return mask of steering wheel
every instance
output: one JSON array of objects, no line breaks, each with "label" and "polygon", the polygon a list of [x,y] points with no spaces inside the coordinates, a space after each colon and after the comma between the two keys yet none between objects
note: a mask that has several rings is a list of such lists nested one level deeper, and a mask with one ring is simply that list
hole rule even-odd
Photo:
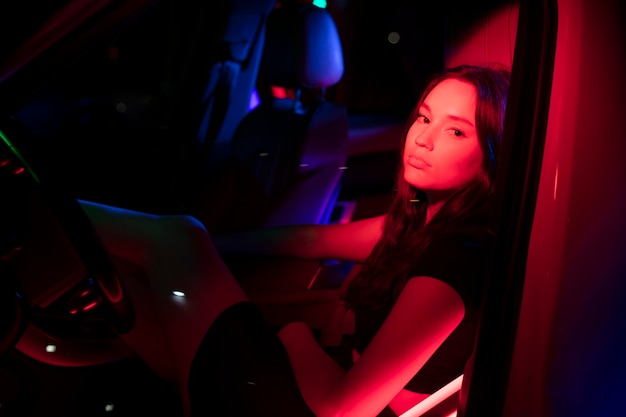
[{"label": "steering wheel", "polygon": [[0,189],[4,195],[0,204],[0,306],[0,354],[15,344],[29,321],[52,332],[62,328],[64,332],[80,331],[90,327],[98,327],[98,335],[107,334],[112,335],[125,333],[133,327],[134,315],[132,304],[114,268],[91,223],[78,202],[58,187],[38,177],[9,138],[9,132],[16,135],[22,132],[9,125],[2,124],[0,128]]}]

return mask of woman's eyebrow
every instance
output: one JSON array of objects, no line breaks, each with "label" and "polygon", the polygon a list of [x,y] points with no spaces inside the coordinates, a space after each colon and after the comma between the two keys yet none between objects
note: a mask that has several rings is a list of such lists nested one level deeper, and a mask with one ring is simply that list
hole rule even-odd
[{"label": "woman's eyebrow", "polygon": [[[474,124],[467,119],[467,118],[450,114],[451,115],[446,115],[447,118],[452,120],[466,124],[471,127],[474,128]],[[431,113],[431,109],[430,108],[426,103],[422,103],[419,108],[419,113],[423,109],[428,112]]]},{"label": "woman's eyebrow", "polygon": [[474,124],[467,119],[463,117],[454,115],[448,115],[447,117],[452,120],[464,123],[468,125],[473,128],[474,126]]}]

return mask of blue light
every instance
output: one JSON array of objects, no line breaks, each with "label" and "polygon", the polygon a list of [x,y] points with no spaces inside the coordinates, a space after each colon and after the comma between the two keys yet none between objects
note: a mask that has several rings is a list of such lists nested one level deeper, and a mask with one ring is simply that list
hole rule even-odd
[{"label": "blue light", "polygon": [[258,93],[256,89],[254,89],[251,94],[249,103],[248,110],[252,110],[260,104],[260,98]]}]

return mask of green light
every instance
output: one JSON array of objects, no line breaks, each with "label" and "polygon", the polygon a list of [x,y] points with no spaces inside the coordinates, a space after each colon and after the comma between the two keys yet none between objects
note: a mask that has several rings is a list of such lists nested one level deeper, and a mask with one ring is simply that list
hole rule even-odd
[{"label": "green light", "polygon": [[326,8],[327,6],[327,1],[325,0],[313,0],[312,4],[320,8]]},{"label": "green light", "polygon": [[37,176],[19,152],[5,135],[4,132],[0,131],[0,137],[5,144],[6,144],[9,149],[21,162],[38,184],[40,182]]}]

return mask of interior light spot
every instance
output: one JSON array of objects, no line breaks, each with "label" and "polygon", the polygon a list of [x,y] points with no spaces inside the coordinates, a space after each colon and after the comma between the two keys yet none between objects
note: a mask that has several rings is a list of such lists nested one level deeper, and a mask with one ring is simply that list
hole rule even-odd
[{"label": "interior light spot", "polygon": [[342,166],[338,168],[341,170],[345,170],[349,168],[346,166]]},{"label": "interior light spot", "polygon": [[390,44],[396,44],[400,41],[400,37],[399,33],[394,31],[395,32],[390,32],[387,38]]},{"label": "interior light spot", "polygon": [[301,165],[300,163],[300,167],[307,167],[310,165],[306,163],[302,163]]},{"label": "interior light spot", "polygon": [[266,152],[263,152],[259,153],[260,158],[261,157],[264,157],[269,156],[269,153]]},{"label": "interior light spot", "polygon": [[248,109],[249,111],[252,110],[257,107],[260,103],[260,97],[256,89],[254,89],[251,94]]},{"label": "interior light spot", "polygon": [[273,98],[282,99],[293,98],[293,91],[287,89],[282,87],[275,86],[271,86],[271,90]]},{"label": "interior light spot", "polygon": [[112,412],[114,409],[114,404],[110,403],[111,404],[106,404],[105,407],[105,411],[108,412]]},{"label": "interior light spot", "polygon": [[557,197],[558,178],[558,163],[555,170],[554,184],[553,193],[553,200],[556,201]]},{"label": "interior light spot", "polygon": [[48,344],[45,349],[47,353],[52,353],[56,352],[56,345],[52,344]]},{"label": "interior light spot", "polygon": [[177,290],[173,290],[175,291],[172,291],[172,294],[177,297],[185,297],[185,293],[181,291]]},{"label": "interior light spot", "polygon": [[98,306],[98,303],[95,301],[88,304],[83,307],[82,306],[82,311],[85,312],[91,310],[92,310]]}]

